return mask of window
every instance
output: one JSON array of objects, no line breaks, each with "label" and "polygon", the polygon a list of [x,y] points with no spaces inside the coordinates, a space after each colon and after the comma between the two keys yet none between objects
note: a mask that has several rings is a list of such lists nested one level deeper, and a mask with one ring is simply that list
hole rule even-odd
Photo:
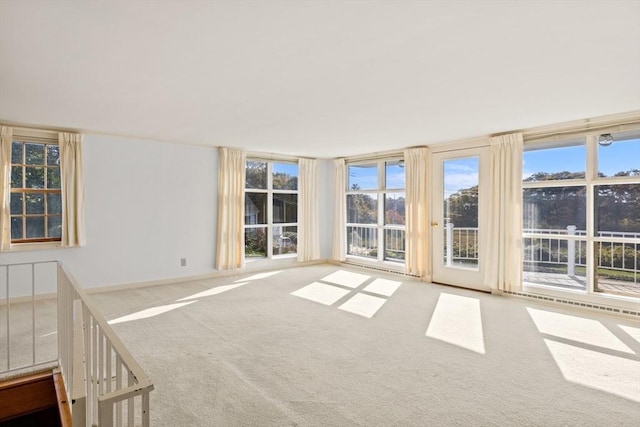
[{"label": "window", "polygon": [[60,150],[56,135],[52,134],[50,138],[44,137],[33,137],[14,133],[11,149],[10,212],[11,234],[11,243],[22,243],[60,241],[62,233],[62,206],[61,193]]},{"label": "window", "polygon": [[348,164],[348,188],[346,194],[347,220],[346,228],[347,244],[347,254],[379,261],[405,262],[405,180],[404,161],[398,159]]},{"label": "window", "polygon": [[245,200],[245,258],[271,258],[286,255],[292,255],[297,253],[298,175],[298,167],[296,163],[255,160],[246,160]]},{"label": "window", "polygon": [[591,135],[557,144],[540,143],[525,147],[523,158],[523,220],[524,278],[526,282],[585,292],[636,297],[640,297],[640,159],[640,132],[620,132],[612,135],[614,143],[599,143],[598,135]]}]

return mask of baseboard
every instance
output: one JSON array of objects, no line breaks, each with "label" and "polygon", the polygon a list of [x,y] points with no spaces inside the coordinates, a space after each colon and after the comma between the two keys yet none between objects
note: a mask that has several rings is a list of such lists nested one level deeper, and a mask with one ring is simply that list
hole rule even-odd
[{"label": "baseboard", "polygon": [[158,286],[196,281],[216,279],[235,276],[248,273],[256,273],[269,271],[275,268],[282,269],[308,266],[322,264],[326,264],[329,260],[319,260],[281,264],[274,262],[268,264],[259,264],[255,266],[249,266],[242,269],[228,270],[220,270],[209,273],[198,275],[174,277],[144,281],[110,285],[88,288],[83,289],[89,294],[95,294],[149,287]]},{"label": "baseboard", "polygon": [[574,300],[564,297],[559,297],[547,295],[543,295],[520,291],[502,291],[503,295],[507,295],[519,297],[543,302],[547,302],[566,306],[583,308],[589,310],[602,312],[610,314],[631,316],[636,319],[640,319],[640,310],[633,310],[625,308],[614,307],[596,303]]}]

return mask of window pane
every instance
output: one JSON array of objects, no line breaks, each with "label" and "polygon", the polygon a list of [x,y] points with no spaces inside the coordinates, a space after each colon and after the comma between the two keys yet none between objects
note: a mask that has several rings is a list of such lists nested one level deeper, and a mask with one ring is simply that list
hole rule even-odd
[{"label": "window pane", "polygon": [[347,223],[372,224],[377,224],[377,194],[351,194],[347,196]]},{"label": "window pane", "polygon": [[62,233],[62,220],[61,216],[47,216],[48,224],[48,237],[53,238],[60,238]]},{"label": "window pane", "polygon": [[347,227],[347,254],[372,258],[377,259],[377,252],[378,248],[377,239],[377,229],[368,227],[351,227]]},{"label": "window pane", "polygon": [[[617,233],[616,237],[640,237],[640,184],[620,184],[618,185],[602,185],[594,187],[595,197],[595,201],[596,235],[601,236],[605,235],[612,237]],[[634,233],[628,236],[619,233]]]},{"label": "window pane", "polygon": [[267,224],[267,193],[245,193],[245,225],[258,224]]},{"label": "window pane", "polygon": [[262,258],[266,257],[267,249],[267,231],[266,226],[262,228],[249,228],[245,229],[245,258]]},{"label": "window pane", "polygon": [[273,194],[273,223],[297,223],[297,194],[277,194]]},{"label": "window pane", "polygon": [[23,218],[21,217],[12,217],[11,220],[11,238],[12,240],[23,239]]},{"label": "window pane", "polygon": [[42,144],[29,143],[25,143],[25,163],[31,165],[44,165],[44,145]]},{"label": "window pane", "polygon": [[250,161],[246,161],[246,177],[245,188],[263,189],[267,188],[267,162]]},{"label": "window pane", "polygon": [[443,181],[444,185],[444,202],[443,208],[446,223],[453,223],[456,228],[463,227],[478,227],[478,194],[479,172],[479,159],[476,157],[468,157],[459,159],[445,160]]},{"label": "window pane", "polygon": [[297,250],[297,227],[291,227],[273,226],[273,240],[272,244],[273,250],[272,255],[296,254]]},{"label": "window pane", "polygon": [[26,214],[44,214],[44,195],[40,193],[25,193],[26,205]]},{"label": "window pane", "polygon": [[23,145],[21,142],[13,142],[12,145],[12,158],[11,162],[15,164],[20,164],[22,163],[22,159]]},{"label": "window pane", "polygon": [[61,214],[62,212],[61,201],[61,195],[59,194],[48,194],[47,197],[47,213],[50,214]]},{"label": "window pane", "polygon": [[555,148],[536,149],[526,148],[523,154],[523,181],[528,182],[543,181],[565,179],[579,179],[585,177],[586,159],[586,148],[583,141],[579,145],[575,145]]},{"label": "window pane", "polygon": [[405,230],[398,230],[388,229],[384,230],[385,260],[394,261],[405,261]]},{"label": "window pane", "polygon": [[372,164],[368,165],[348,165],[348,190],[374,190],[378,189],[377,180],[377,164]]},{"label": "window pane", "polygon": [[60,189],[61,187],[60,174],[60,169],[56,167],[50,167],[48,168],[47,169],[47,188],[50,189]]},{"label": "window pane", "polygon": [[386,193],[385,196],[385,224],[404,225],[405,223],[405,193]]},{"label": "window pane", "polygon": [[272,167],[272,188],[278,190],[297,190],[298,172],[298,164],[278,163],[274,163]]},{"label": "window pane", "polygon": [[57,145],[47,145],[47,165],[54,166],[59,166],[60,153],[59,146]]},{"label": "window pane", "polygon": [[535,233],[547,230],[567,230],[567,226],[574,226],[579,230],[586,230],[586,188],[582,186],[571,186],[567,187],[537,188],[523,189],[523,228],[526,233]]},{"label": "window pane", "polygon": [[597,270],[596,285],[594,288],[597,292],[634,297],[640,297],[640,244],[635,243],[607,242],[596,242],[596,252]]},{"label": "window pane", "polygon": [[598,175],[601,177],[624,176],[635,176],[640,175],[640,138],[614,140],[611,145],[607,146],[598,145]]},{"label": "window pane", "polygon": [[523,279],[527,282],[575,290],[586,290],[586,240],[567,240],[555,235],[547,238],[523,238]]},{"label": "window pane", "polygon": [[22,188],[23,184],[23,167],[21,166],[12,166],[11,171],[11,187],[14,188]]},{"label": "window pane", "polygon": [[405,189],[405,175],[404,160],[397,160],[399,161],[386,162],[385,175],[385,189]]},{"label": "window pane", "polygon": [[21,193],[13,193],[11,194],[10,205],[10,211],[11,215],[22,215],[23,213],[23,194]]},{"label": "window pane", "polygon": [[44,216],[39,216],[37,217],[26,217],[27,234],[27,238],[45,238],[44,227]]},{"label": "window pane", "polygon": [[44,167],[25,167],[26,183],[25,188],[44,188]]}]

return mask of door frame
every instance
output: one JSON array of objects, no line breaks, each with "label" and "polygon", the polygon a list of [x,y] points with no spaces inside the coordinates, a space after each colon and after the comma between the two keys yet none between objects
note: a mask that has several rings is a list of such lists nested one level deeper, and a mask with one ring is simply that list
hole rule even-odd
[{"label": "door frame", "polygon": [[[443,151],[433,152],[431,157],[431,212],[432,282],[490,292],[490,288],[483,283],[487,264],[487,225],[489,202],[488,195],[489,187],[490,149],[489,145],[484,145]],[[477,157],[479,173],[478,180],[478,269],[455,266],[446,266],[443,261],[444,257],[444,235],[443,231],[444,223],[443,205],[444,195],[443,165],[445,160],[471,157]]]}]

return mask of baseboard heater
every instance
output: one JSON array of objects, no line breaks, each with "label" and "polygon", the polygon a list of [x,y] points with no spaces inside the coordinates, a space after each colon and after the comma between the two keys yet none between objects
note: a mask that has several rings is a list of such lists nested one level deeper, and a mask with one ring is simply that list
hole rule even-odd
[{"label": "baseboard heater", "polygon": [[[640,311],[613,307],[597,304],[567,299],[565,298],[542,295],[524,292],[502,291],[506,294],[542,301],[546,301],[576,307],[581,307],[606,312],[634,316],[640,319]],[[341,262],[342,265],[392,274],[410,278],[420,279],[419,276],[410,274],[381,266],[375,266],[367,264],[359,263],[348,260]]]},{"label": "baseboard heater", "polygon": [[640,318],[640,311],[626,309],[613,307],[597,304],[567,299],[565,298],[534,294],[525,292],[505,291],[502,293],[531,299],[547,301],[576,307],[580,307],[612,313],[634,316]]}]

